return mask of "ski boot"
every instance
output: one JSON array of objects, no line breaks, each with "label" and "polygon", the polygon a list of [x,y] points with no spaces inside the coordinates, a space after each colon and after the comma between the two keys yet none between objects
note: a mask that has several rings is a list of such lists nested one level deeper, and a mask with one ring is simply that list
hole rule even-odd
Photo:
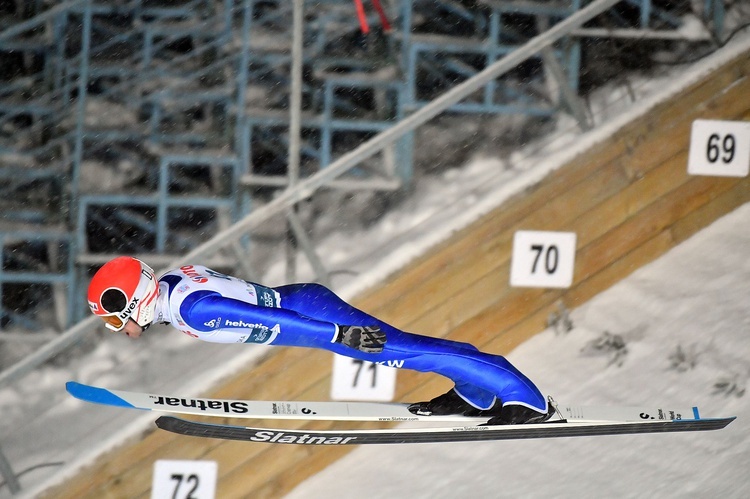
[{"label": "ski boot", "polygon": [[527,407],[519,405],[508,405],[502,408],[500,414],[490,419],[486,424],[489,426],[496,425],[519,424],[526,424],[541,423],[547,421],[555,414],[556,410],[551,399],[549,399],[547,405],[547,413],[542,413]]},{"label": "ski boot", "polygon": [[499,400],[496,400],[494,404],[488,409],[479,409],[470,404],[465,400],[452,388],[450,391],[429,401],[414,403],[408,406],[408,410],[413,414],[430,416],[431,415],[459,415],[469,417],[492,417],[501,415],[502,411],[502,407]]}]

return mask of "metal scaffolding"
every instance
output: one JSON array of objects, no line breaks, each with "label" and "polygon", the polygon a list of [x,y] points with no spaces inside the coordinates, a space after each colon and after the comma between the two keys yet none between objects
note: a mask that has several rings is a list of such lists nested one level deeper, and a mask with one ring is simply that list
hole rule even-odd
[{"label": "metal scaffolding", "polygon": [[[328,0],[307,6],[304,1],[233,0],[209,1],[73,0],[51,7],[41,1],[21,14],[0,19],[0,64],[10,69],[0,81],[0,171],[3,211],[0,223],[0,296],[0,329],[63,330],[83,317],[86,308],[80,295],[93,269],[118,253],[136,254],[157,263],[175,260],[260,207],[271,191],[305,192],[292,198],[302,200],[317,188],[393,191],[409,185],[413,176],[414,127],[402,127],[469,82],[477,87],[439,110],[453,115],[506,113],[545,117],[566,111],[585,129],[593,125],[578,95],[582,38],[608,36],[679,37],[680,17],[645,0],[618,1],[597,28],[577,26],[502,72],[485,78],[488,68],[515,57],[527,42],[555,29],[583,10],[581,0],[534,1],[518,0],[392,0],[385,5],[393,30],[373,29],[365,36],[350,0]],[[288,227],[322,280],[327,279],[325,265],[315,254],[305,228],[292,209]],[[56,323],[40,323],[31,304],[39,296],[51,297]],[[248,236],[222,262],[246,268],[252,239]],[[704,16],[720,31],[722,2],[706,0]],[[345,168],[307,190],[299,190],[306,180],[343,163]],[[350,155],[368,144],[378,145],[366,155]],[[367,26],[378,27],[380,19],[372,12]],[[180,230],[192,224],[202,230]]]}]

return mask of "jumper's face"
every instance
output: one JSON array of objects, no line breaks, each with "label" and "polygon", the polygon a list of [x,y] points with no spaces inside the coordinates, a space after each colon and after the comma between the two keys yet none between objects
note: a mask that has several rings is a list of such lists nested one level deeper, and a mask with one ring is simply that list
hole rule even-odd
[{"label": "jumper's face", "polygon": [[132,338],[136,338],[140,337],[144,329],[139,325],[132,319],[129,319],[125,326],[122,330],[123,333]]}]

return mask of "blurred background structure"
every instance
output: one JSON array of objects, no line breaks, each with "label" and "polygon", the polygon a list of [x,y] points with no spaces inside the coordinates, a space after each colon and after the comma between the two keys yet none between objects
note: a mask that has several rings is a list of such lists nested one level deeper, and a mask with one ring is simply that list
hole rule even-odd
[{"label": "blurred background structure", "polygon": [[[176,259],[287,187],[303,179],[485,68],[541,32],[580,9],[581,1],[409,0],[385,2],[385,18],[372,8],[357,14],[358,3],[347,0],[304,2],[300,89],[293,89],[293,2],[261,0],[186,1],[110,0],[62,2],[0,2],[0,177],[2,181],[0,329],[37,335],[62,331],[86,315],[82,291],[93,270],[115,255],[136,254],[159,266]],[[723,2],[707,0],[698,14],[707,29],[696,41],[695,32],[683,28],[692,3],[628,0],[556,42],[553,49],[531,57],[450,108],[447,113],[508,114],[547,117],[559,112],[572,113],[583,128],[591,126],[582,94],[607,80],[594,60],[618,49],[626,65],[628,39],[654,46],[717,39],[722,33]],[[415,133],[409,132],[378,154],[325,185],[329,189],[376,192],[408,189],[415,171]],[[242,266],[253,275],[253,239],[248,237],[234,255],[214,258],[216,266]],[[295,222],[297,244],[311,229]],[[297,90],[298,115],[291,107]]]}]

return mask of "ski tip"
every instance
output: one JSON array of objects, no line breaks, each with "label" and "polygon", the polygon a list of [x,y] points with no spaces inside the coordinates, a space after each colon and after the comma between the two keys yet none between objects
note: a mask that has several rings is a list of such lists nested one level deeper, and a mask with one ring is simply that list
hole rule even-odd
[{"label": "ski tip", "polygon": [[120,407],[134,408],[134,406],[110,391],[106,389],[83,384],[73,381],[68,381],[66,384],[66,389],[70,395],[80,400],[88,402]]},{"label": "ski tip", "polygon": [[82,398],[88,390],[86,388],[93,388],[74,381],[67,381],[65,387],[66,385],[66,391],[71,395],[76,398],[82,399]]}]

